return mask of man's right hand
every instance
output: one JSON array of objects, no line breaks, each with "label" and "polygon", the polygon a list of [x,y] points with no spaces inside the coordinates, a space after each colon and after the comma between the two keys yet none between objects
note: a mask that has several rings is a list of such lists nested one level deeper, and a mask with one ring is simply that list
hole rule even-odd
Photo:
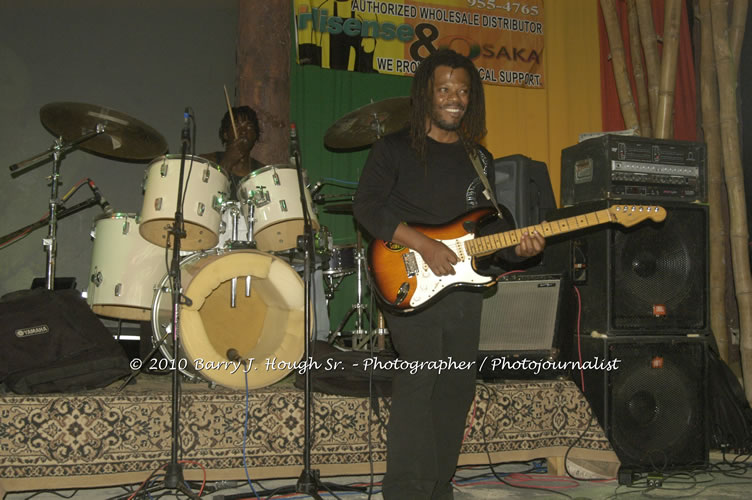
[{"label": "man's right hand", "polygon": [[453,266],[459,261],[457,255],[448,247],[443,243],[427,236],[413,228],[404,224],[400,224],[395,231],[392,240],[394,242],[411,248],[418,252],[431,270],[437,276],[443,276],[456,274]]}]

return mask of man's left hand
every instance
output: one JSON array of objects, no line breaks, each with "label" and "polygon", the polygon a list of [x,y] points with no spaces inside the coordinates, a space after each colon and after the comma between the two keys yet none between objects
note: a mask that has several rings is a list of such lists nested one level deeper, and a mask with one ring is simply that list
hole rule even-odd
[{"label": "man's left hand", "polygon": [[545,247],[545,240],[541,234],[534,230],[532,233],[524,232],[519,244],[514,249],[516,256],[526,258],[532,257],[541,253]]}]

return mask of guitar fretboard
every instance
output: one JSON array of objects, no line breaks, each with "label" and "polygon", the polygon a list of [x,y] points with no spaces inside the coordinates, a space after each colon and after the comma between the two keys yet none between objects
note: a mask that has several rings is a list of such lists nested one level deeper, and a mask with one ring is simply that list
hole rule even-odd
[{"label": "guitar fretboard", "polygon": [[547,238],[553,236],[611,222],[612,217],[608,209],[601,210],[567,218],[512,230],[474,238],[465,242],[465,248],[468,254],[473,257],[479,257],[490,254],[500,249],[514,246],[519,243],[524,233],[531,233],[535,230]]}]

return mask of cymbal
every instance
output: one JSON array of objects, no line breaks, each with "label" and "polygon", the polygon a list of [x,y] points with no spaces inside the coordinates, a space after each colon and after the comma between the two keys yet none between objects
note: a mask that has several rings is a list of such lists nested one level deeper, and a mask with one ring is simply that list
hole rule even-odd
[{"label": "cymbal", "polygon": [[343,203],[341,204],[334,204],[324,207],[324,211],[328,213],[337,214],[353,214],[353,203]]},{"label": "cymbal", "polygon": [[372,103],[361,107],[347,114],[335,122],[325,133],[324,142],[327,147],[334,149],[352,149],[370,145],[381,137],[399,130],[408,125],[410,113],[410,97],[395,97]]},{"label": "cymbal", "polygon": [[91,152],[118,159],[138,161],[152,159],[165,153],[168,147],[165,138],[156,130],[144,123],[123,113],[101,106],[83,103],[69,102],[55,102],[43,106],[40,111],[40,119],[45,128],[53,134],[67,141],[73,141],[90,132],[97,130],[98,125],[104,125],[104,132],[80,144],[78,148]]}]

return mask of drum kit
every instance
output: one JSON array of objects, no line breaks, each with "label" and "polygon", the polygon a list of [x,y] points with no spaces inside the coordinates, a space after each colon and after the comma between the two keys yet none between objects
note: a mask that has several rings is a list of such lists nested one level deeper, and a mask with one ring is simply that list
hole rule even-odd
[{"label": "drum kit", "polygon": [[[375,334],[381,348],[386,330],[380,317],[379,328],[370,333],[366,327],[366,264],[360,231],[354,244],[334,245],[330,232],[317,221],[311,189],[305,188],[302,197],[296,166],[276,163],[253,171],[241,180],[235,193],[229,193],[231,182],[221,166],[199,156],[165,154],[168,145],[158,131],[123,113],[91,104],[61,102],[45,105],[39,112],[43,126],[58,138],[49,150],[10,167],[13,172],[53,157],[52,193],[49,219],[47,289],[53,289],[57,220],[68,213],[59,207],[57,188],[61,159],[70,150],[81,149],[97,155],[127,161],[150,161],[144,173],[141,213],[105,213],[94,220],[91,232],[93,247],[86,300],[96,315],[122,320],[151,322],[153,346],[167,359],[177,363],[185,377],[233,388],[261,388],[285,377],[291,370],[246,370],[230,373],[225,370],[195,370],[197,360],[217,366],[230,358],[263,360],[273,358],[292,366],[304,355],[304,283],[292,260],[298,252],[298,238],[304,231],[304,211],[311,215],[317,269],[323,271],[327,302],[333,298],[342,279],[355,273],[357,280],[357,301],[328,339],[342,349],[345,323],[356,314],[351,349],[362,349]],[[407,124],[408,98],[397,98],[369,104],[341,118],[326,133],[324,141],[330,149],[355,149],[370,145],[378,138]],[[179,199],[182,203],[184,235],[180,245],[181,290],[187,300],[181,303],[178,324],[181,340],[176,354],[169,339],[174,322],[170,306],[171,282],[168,270],[171,232]],[[326,213],[352,214],[352,195],[347,203],[325,206]],[[183,181],[182,197],[178,194],[179,178]],[[183,160],[185,178],[180,174]]]}]

